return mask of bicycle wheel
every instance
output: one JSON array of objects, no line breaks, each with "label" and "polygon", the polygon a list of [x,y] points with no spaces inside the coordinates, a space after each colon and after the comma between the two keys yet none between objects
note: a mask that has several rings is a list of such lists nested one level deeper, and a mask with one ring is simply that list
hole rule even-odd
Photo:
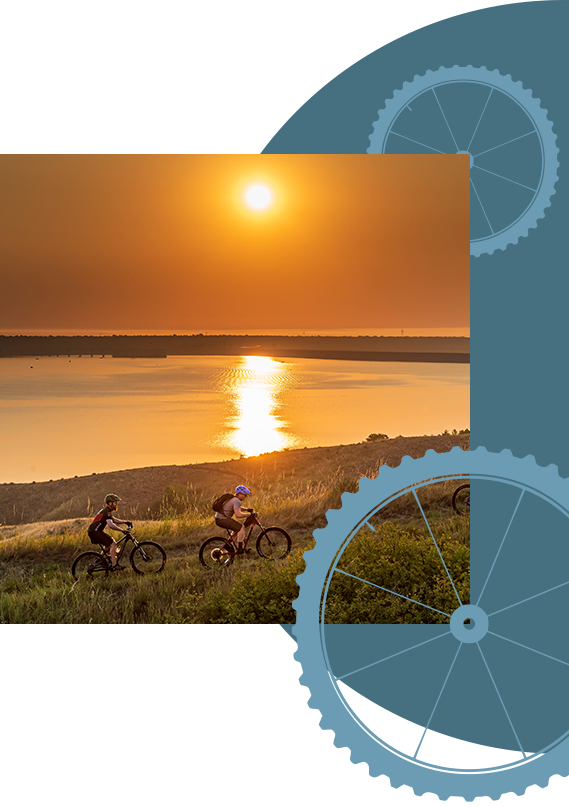
[{"label": "bicycle wheel", "polygon": [[281,528],[272,527],[263,530],[256,540],[256,547],[258,554],[262,557],[273,561],[282,559],[288,555],[291,549],[291,540],[289,535]]},{"label": "bicycle wheel", "polygon": [[461,154],[470,156],[470,225],[471,255],[489,254],[518,242],[543,217],[554,193],[558,168],[556,138],[546,112],[528,88],[493,69],[454,66],[431,71],[408,82],[387,101],[373,126],[368,153],[399,154]]},{"label": "bicycle wheel", "polygon": [[[367,761],[371,776],[386,774],[394,787],[410,785],[417,795],[435,791],[443,800],[451,796],[496,798],[510,790],[520,795],[532,784],[546,786],[552,774],[569,775],[569,718],[563,704],[569,684],[569,646],[566,640],[566,616],[569,603],[569,487],[552,466],[540,468],[531,456],[521,461],[505,451],[495,455],[480,449],[469,452],[456,450],[440,455],[430,452],[417,461],[406,457],[398,468],[381,467],[375,480],[361,479],[358,493],[342,495],[342,509],[327,511],[328,527],[315,531],[316,547],[305,554],[306,570],[298,579],[300,586],[295,631],[303,672],[302,683],[311,690],[310,706],[321,711],[323,728],[335,730],[335,744],[351,748],[353,762]],[[477,492],[469,522],[456,516],[457,527],[469,528],[469,554],[448,543],[448,515],[442,512],[438,523],[428,510],[430,486],[441,480],[456,481],[467,476]],[[390,527],[383,514],[387,507],[396,508],[403,495],[416,500],[417,520],[424,520],[425,541],[390,515]],[[385,540],[386,525],[397,534],[397,541]]]},{"label": "bicycle wheel", "polygon": [[470,484],[466,484],[458,487],[454,492],[452,498],[452,506],[456,513],[463,515],[470,513]]},{"label": "bicycle wheel", "polygon": [[88,551],[78,556],[73,563],[71,571],[73,578],[77,581],[82,579],[87,580],[92,580],[107,577],[109,573],[109,564],[105,557],[99,553],[92,551]]},{"label": "bicycle wheel", "polygon": [[209,569],[227,568],[233,563],[236,551],[234,545],[226,539],[219,537],[214,537],[204,541],[199,550],[199,559],[201,564]]},{"label": "bicycle wheel", "polygon": [[163,548],[158,544],[154,542],[143,542],[134,547],[130,555],[130,562],[133,569],[137,574],[157,573],[162,571],[166,562],[166,554]]}]

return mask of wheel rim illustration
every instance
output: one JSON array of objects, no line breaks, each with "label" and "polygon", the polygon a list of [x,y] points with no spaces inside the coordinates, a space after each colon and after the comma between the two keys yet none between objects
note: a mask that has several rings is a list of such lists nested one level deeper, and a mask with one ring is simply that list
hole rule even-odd
[{"label": "wheel rim illustration", "polygon": [[368,154],[462,154],[470,156],[471,255],[489,254],[515,243],[537,224],[555,191],[558,165],[556,139],[546,112],[530,91],[507,76],[481,68],[457,66],[431,71],[408,82],[389,99],[373,126]]},{"label": "wheel rim illustration", "polygon": [[[561,708],[569,679],[569,648],[565,639],[564,615],[569,604],[569,579],[561,579],[569,566],[569,488],[551,469],[540,469],[530,457],[519,461],[508,453],[462,452],[458,449],[446,455],[425,456],[379,474],[376,480],[361,480],[358,494],[344,494],[341,511],[328,511],[329,526],[318,532],[315,550],[305,553],[307,569],[299,578],[300,594],[296,602],[298,654],[304,670],[301,681],[312,690],[311,706],[323,712],[322,728],[335,729],[337,746],[349,745],[354,762],[367,761],[372,775],[387,774],[393,786],[411,785],[417,794],[431,791],[443,798],[451,796],[498,798],[503,792],[523,793],[530,784],[546,785],[551,774],[568,774],[569,721]],[[436,609],[436,600],[411,606],[430,615],[421,624],[354,624],[338,624],[326,618],[337,577],[349,579],[351,604],[359,598],[363,623],[373,595],[361,596],[364,589],[384,597],[409,600],[405,581],[399,591],[383,588],[380,579],[357,580],[346,563],[352,543],[364,534],[373,537],[381,510],[395,502],[402,494],[415,496],[421,513],[421,499],[430,484],[469,477],[475,493],[470,525],[471,563],[470,603],[462,599],[448,572],[444,545],[439,546],[442,572],[454,589],[455,609]],[[553,550],[560,564],[553,571],[547,558]],[[538,535],[548,543],[538,552]],[[429,531],[436,547],[436,529]]]}]

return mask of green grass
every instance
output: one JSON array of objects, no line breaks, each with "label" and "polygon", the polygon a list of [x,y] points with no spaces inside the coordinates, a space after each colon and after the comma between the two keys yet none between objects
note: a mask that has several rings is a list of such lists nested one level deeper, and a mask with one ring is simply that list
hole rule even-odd
[{"label": "green grass", "polygon": [[[304,570],[303,551],[313,546],[312,530],[326,525],[325,510],[339,506],[342,491],[358,489],[356,483],[339,471],[325,483],[305,482],[267,485],[255,498],[254,504],[265,526],[281,526],[290,533],[294,548],[289,558],[273,563],[258,557],[254,551],[236,560],[228,569],[209,571],[199,564],[197,550],[204,539],[222,533],[214,527],[210,501],[197,498],[194,492],[171,489],[157,508],[159,519],[134,526],[137,539],[158,541],[165,549],[169,558],[162,574],[138,576],[131,569],[99,580],[75,582],[69,572],[75,556],[93,547],[76,523],[66,532],[26,536],[25,532],[0,541],[0,623],[290,623],[296,621],[292,603],[299,593],[296,578]],[[350,544],[339,567],[446,612],[456,607],[456,599],[431,540],[407,495],[383,514],[389,521],[376,516],[373,522],[378,532],[362,531]],[[326,622],[409,622],[425,620],[425,609],[335,574],[326,606]],[[449,506],[454,483],[433,484],[422,502],[461,596],[468,603],[469,571],[468,520],[454,515]],[[428,621],[448,621],[435,612],[429,612]]]},{"label": "green grass", "polygon": [[[470,602],[470,563],[469,524],[466,518],[431,512],[429,516],[429,524],[447,569],[447,575],[436,546],[424,522],[412,517],[382,524],[374,534],[366,526],[350,542],[338,561],[337,568],[348,574],[336,573],[332,576],[324,611],[325,623],[437,624],[449,622],[449,616],[459,605],[457,593],[462,603]],[[368,581],[381,588],[361,582]]]}]

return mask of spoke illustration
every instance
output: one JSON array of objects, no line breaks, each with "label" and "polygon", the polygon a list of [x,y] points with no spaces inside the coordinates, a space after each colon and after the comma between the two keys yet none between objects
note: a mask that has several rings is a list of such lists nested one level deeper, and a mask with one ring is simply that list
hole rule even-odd
[{"label": "spoke illustration", "polygon": [[434,88],[432,88],[432,91],[437,101],[439,107],[452,138],[458,153],[459,149],[449,124],[447,120],[439,100]]},{"label": "spoke illustration", "polygon": [[443,152],[420,142],[405,136],[391,130],[389,133],[405,139],[417,144],[423,147],[431,150],[441,154],[445,154],[447,152]]},{"label": "spoke illustration", "polygon": [[470,182],[483,212],[489,227],[493,235],[495,234],[493,229],[490,223],[487,215],[483,205],[477,192],[471,177]]},{"label": "spoke illustration", "polygon": [[569,585],[569,581],[558,585],[532,596],[505,607],[494,612],[492,614],[488,614],[489,617],[497,614],[514,607],[551,592],[564,586]]},{"label": "spoke illustration", "polygon": [[460,605],[462,606],[462,602],[455,587],[449,572],[436,541],[426,517],[415,490],[413,490],[414,495],[424,520],[435,545],[453,589],[458,600]]},{"label": "spoke illustration", "polygon": [[466,151],[469,152],[471,144],[474,138],[483,116],[486,109],[488,103],[493,92],[494,88],[491,88],[490,92],[487,99],[482,112],[479,119],[473,134],[467,147]]},{"label": "spoke illustration", "polygon": [[336,568],[335,572],[337,572],[354,579],[367,584],[391,594],[414,603],[418,605],[446,616],[450,618],[451,615],[414,600],[396,592],[390,590],[379,585]]},{"label": "spoke illustration", "polygon": [[495,565],[503,545],[505,541],[524,494],[525,490],[522,490],[521,494],[515,507],[507,528],[499,547],[493,562],[481,591],[476,605],[479,605],[481,599],[485,589]]},{"label": "spoke illustration", "polygon": [[487,632],[492,635],[516,645],[530,651],[565,665],[565,666],[569,666],[569,663],[545,653],[542,652],[500,635],[490,631]]},{"label": "spoke illustration", "polygon": [[457,651],[448,672],[442,687],[427,724],[422,735],[418,746],[413,757],[415,760],[416,758],[421,746],[429,726],[431,722],[438,704],[448,681],[451,672],[458,656],[460,650],[462,646],[462,643],[459,643]]},{"label": "spoke illustration", "polygon": [[513,732],[521,752],[525,759],[527,756],[522,747],[507,710],[498,689],[487,663],[479,643],[476,643],[491,680],[505,713]]},{"label": "spoke illustration", "polygon": [[505,142],[497,146],[496,146],[472,156],[475,158],[487,153],[491,151],[499,148],[535,133],[536,135],[537,133],[535,129],[522,135]]},{"label": "spoke illustration", "polygon": [[366,665],[343,675],[337,677],[337,680],[341,680],[371,667],[393,658],[397,656],[415,649],[419,647],[441,638],[452,635],[449,629],[448,633],[442,633],[437,636],[412,646],[379,660]]},{"label": "spoke illustration", "polygon": [[497,177],[509,182],[517,185],[536,193],[538,189],[533,189],[527,186],[503,176],[496,173],[483,168],[475,164],[474,163],[473,168],[483,171]]}]

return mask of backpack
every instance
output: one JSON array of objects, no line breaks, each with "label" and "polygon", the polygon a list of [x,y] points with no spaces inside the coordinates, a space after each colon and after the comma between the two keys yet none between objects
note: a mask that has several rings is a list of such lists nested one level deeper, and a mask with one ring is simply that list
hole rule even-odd
[{"label": "backpack", "polygon": [[215,499],[212,505],[213,510],[218,513],[223,514],[223,505],[228,501],[233,498],[234,494],[228,493],[230,494],[224,494]]}]

